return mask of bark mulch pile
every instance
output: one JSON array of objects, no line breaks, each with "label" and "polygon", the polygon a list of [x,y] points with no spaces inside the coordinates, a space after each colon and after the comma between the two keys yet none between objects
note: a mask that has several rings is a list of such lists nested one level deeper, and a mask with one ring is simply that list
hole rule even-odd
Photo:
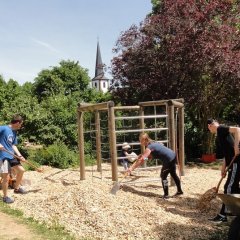
[{"label": "bark mulch pile", "polygon": [[[201,212],[196,207],[199,199],[205,191],[217,185],[220,178],[220,171],[216,170],[193,167],[186,167],[185,174],[181,178],[184,195],[166,200],[161,198],[163,191],[159,177],[159,170],[135,171],[133,176],[128,177],[122,182],[127,181],[132,184],[123,185],[116,195],[112,195],[110,191],[113,186],[110,165],[103,163],[102,170],[102,174],[98,173],[94,167],[86,167],[86,180],[80,182],[80,177],[79,170],[62,170],[54,168],[46,167],[44,173],[39,173],[32,171],[25,172],[25,178],[31,180],[31,185],[27,186],[29,192],[24,195],[14,195],[15,201],[10,207],[23,211],[26,217],[32,217],[40,222],[44,222],[50,225],[58,223],[63,226],[78,239],[114,239],[118,240],[127,239],[138,239],[142,240],[149,239],[180,239],[191,240],[196,239],[201,240],[211,239],[219,231],[219,227],[211,223],[207,219],[214,216],[220,209],[221,201],[217,198],[210,202],[209,207],[206,212]],[[176,186],[170,186],[170,194],[173,195],[176,191]],[[143,183],[136,183],[136,181],[146,181]],[[228,230],[226,225],[224,232]]]}]

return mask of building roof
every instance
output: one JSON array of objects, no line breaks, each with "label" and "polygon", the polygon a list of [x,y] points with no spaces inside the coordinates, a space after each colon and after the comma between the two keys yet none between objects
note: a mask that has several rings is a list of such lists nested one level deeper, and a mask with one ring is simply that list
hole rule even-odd
[{"label": "building roof", "polygon": [[92,78],[92,82],[94,80],[109,80],[108,78],[104,76],[104,65],[102,61],[100,48],[99,41],[97,43],[96,63],[95,68],[95,75],[93,79]]},{"label": "building roof", "polygon": [[104,80],[108,80],[106,81],[110,80],[103,74],[105,73],[101,73],[101,74],[93,78],[92,81],[97,80],[99,81]]}]

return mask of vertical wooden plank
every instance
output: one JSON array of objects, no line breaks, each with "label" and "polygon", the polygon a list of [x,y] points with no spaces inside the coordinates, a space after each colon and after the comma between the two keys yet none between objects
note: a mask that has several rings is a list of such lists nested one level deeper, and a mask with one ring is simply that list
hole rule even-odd
[{"label": "vertical wooden plank", "polygon": [[80,180],[85,180],[85,167],[84,150],[84,137],[83,120],[83,116],[84,116],[83,112],[79,111],[77,112],[78,132],[78,145],[79,149],[80,167]]},{"label": "vertical wooden plank", "polygon": [[95,113],[95,122],[96,138],[96,147],[97,163],[97,171],[100,172],[102,171],[101,160],[101,136],[100,119],[100,115],[98,110],[96,110]]},{"label": "vertical wooden plank", "polygon": [[174,106],[172,105],[168,106],[168,118],[169,134],[169,147],[174,151],[176,151],[175,140],[175,132],[174,115]]},{"label": "vertical wooden plank", "polygon": [[117,161],[116,141],[115,123],[115,119],[114,104],[111,100],[108,105],[108,111],[109,129],[110,151],[111,157],[112,175],[112,180],[114,181],[118,181]]},{"label": "vertical wooden plank", "polygon": [[[139,126],[140,124],[140,129],[142,129],[146,128],[145,127],[145,125],[144,118],[140,118],[140,122]],[[144,107],[142,106],[140,106],[139,113],[140,116],[144,116]],[[141,152],[142,154],[145,150],[145,146],[142,146],[141,144]],[[147,167],[147,164],[145,160],[143,166],[143,167]],[[142,133],[145,131],[143,130],[142,130],[141,134]]]},{"label": "vertical wooden plank", "polygon": [[185,155],[184,140],[184,107],[183,107],[179,109],[179,123],[179,140],[178,138],[179,144],[179,158],[180,166],[181,176],[184,176],[185,159]]},{"label": "vertical wooden plank", "polygon": [[[174,115],[174,106],[170,104],[169,103],[168,101],[168,121],[169,143],[169,148],[173,150],[175,152],[176,152],[175,143],[175,132]],[[175,185],[175,183],[172,177],[170,179],[170,185],[173,186]]]}]

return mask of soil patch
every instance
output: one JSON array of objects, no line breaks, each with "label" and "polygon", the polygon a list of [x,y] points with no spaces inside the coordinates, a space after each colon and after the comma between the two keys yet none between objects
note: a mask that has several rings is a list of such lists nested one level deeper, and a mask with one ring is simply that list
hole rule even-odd
[{"label": "soil patch", "polygon": [[40,237],[33,233],[30,228],[29,228],[25,225],[21,223],[15,218],[4,213],[0,212],[0,239],[3,240],[34,240],[32,239],[38,240],[42,240],[44,239]]}]

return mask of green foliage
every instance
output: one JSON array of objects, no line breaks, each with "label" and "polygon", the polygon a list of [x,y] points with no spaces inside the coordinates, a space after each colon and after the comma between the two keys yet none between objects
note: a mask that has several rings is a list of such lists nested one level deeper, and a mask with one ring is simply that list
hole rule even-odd
[{"label": "green foliage", "polygon": [[153,6],[152,5],[152,10],[153,14],[154,14],[158,13],[163,6],[163,1],[161,0],[151,0],[151,2]]},{"label": "green foliage", "polygon": [[52,97],[59,94],[64,95],[70,95],[74,93],[74,92],[78,92],[85,91],[88,87],[90,79],[87,74],[87,70],[79,66],[78,62],[68,61],[61,61],[59,65],[51,68],[53,69],[46,69],[41,71],[38,76],[35,80],[33,88],[34,93],[40,101],[48,97]]},{"label": "green foliage", "polygon": [[77,165],[78,163],[79,156],[78,155],[75,151],[69,149],[64,143],[60,142],[56,142],[56,143],[47,147],[40,149],[36,150],[30,154],[30,159],[40,164],[41,165],[47,165],[58,168],[63,169],[65,169],[72,166],[72,167]]},{"label": "green foliage", "polygon": [[[77,146],[77,107],[79,102],[86,102],[97,103],[111,100],[111,93],[104,94],[88,87],[90,79],[87,70],[82,68],[77,62],[69,61],[61,61],[58,66],[52,67],[41,71],[36,78],[34,83],[27,82],[21,86],[11,78],[7,83],[0,75],[0,124],[8,124],[13,114],[18,113],[24,117],[24,128],[19,131],[19,147],[21,148],[23,142],[27,141],[45,146],[43,149],[34,151],[27,151],[23,154],[35,163],[50,165],[56,167],[65,168],[77,164],[79,157],[76,152]],[[86,161],[91,163],[95,157],[88,155],[92,151],[87,149],[86,154],[87,154]],[[85,140],[86,146],[91,145],[91,140],[89,136]],[[20,150],[24,151],[24,147]]]}]

